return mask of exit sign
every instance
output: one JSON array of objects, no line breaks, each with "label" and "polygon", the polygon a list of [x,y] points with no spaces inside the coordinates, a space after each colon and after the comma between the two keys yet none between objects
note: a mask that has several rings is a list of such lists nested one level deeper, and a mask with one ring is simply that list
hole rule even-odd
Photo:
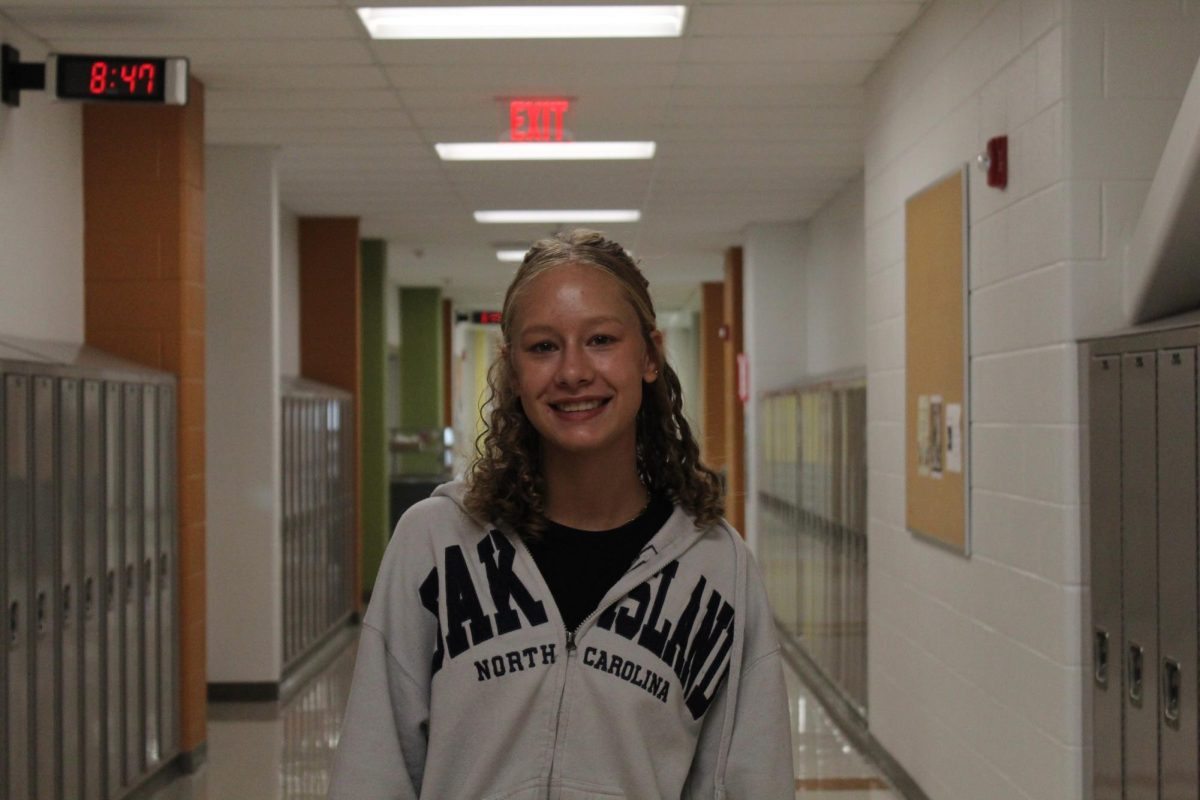
[{"label": "exit sign", "polygon": [[510,140],[514,142],[543,142],[564,140],[564,117],[569,108],[569,101],[564,99],[517,99],[509,102]]}]

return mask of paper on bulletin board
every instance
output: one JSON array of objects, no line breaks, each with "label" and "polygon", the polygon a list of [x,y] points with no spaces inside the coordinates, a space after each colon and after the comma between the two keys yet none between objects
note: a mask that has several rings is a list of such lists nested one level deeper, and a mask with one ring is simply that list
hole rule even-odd
[{"label": "paper on bulletin board", "polygon": [[945,425],[946,437],[946,453],[945,464],[947,472],[962,473],[962,433],[961,429],[962,409],[961,404],[952,403],[946,405],[946,421]]},{"label": "paper on bulletin board", "polygon": [[917,437],[918,475],[941,479],[944,466],[944,437],[943,433],[944,403],[941,395],[918,395]]}]

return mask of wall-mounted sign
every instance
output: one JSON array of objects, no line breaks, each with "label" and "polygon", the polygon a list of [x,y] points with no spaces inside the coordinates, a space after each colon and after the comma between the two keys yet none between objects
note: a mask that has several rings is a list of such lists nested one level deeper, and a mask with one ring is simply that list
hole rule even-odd
[{"label": "wall-mounted sign", "polygon": [[569,101],[564,99],[516,99],[509,102],[510,140],[514,142],[543,142],[564,140],[564,117],[569,108]]},{"label": "wall-mounted sign", "polygon": [[500,325],[500,312],[496,311],[472,311],[468,318],[466,314],[461,314],[460,321],[464,318],[468,319],[474,323],[478,323],[482,325]]}]

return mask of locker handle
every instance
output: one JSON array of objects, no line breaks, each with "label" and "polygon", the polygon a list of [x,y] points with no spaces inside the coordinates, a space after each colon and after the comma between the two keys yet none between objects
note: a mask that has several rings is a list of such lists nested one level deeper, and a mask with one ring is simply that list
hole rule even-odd
[{"label": "locker handle", "polygon": [[143,567],[144,572],[143,579],[144,597],[150,597],[153,591],[153,560],[150,556],[144,560]]},{"label": "locker handle", "polygon": [[71,611],[71,584],[68,583],[63,585],[63,617],[64,623],[69,624]]},{"label": "locker handle", "polygon": [[47,598],[45,590],[38,592],[36,599],[36,612],[37,632],[40,634],[45,632],[46,628],[46,608]]},{"label": "locker handle", "polygon": [[1093,657],[1094,663],[1094,678],[1096,683],[1103,687],[1107,687],[1108,681],[1109,633],[1100,627],[1095,628]]},{"label": "locker handle", "polygon": [[18,642],[20,614],[19,601],[13,600],[10,606],[10,644],[14,645]]},{"label": "locker handle", "polygon": [[1127,672],[1129,676],[1129,698],[1135,704],[1140,705],[1143,698],[1144,668],[1144,648],[1136,643],[1131,643],[1128,652]]},{"label": "locker handle", "polygon": [[107,574],[106,583],[106,608],[111,610],[115,605],[115,573],[113,569],[110,569]]},{"label": "locker handle", "polygon": [[94,609],[94,579],[89,575],[85,580],[84,595],[84,609],[86,617],[90,619]]},{"label": "locker handle", "polygon": [[1182,684],[1180,663],[1174,659],[1164,658],[1162,666],[1163,674],[1162,684],[1163,688],[1163,715],[1166,722],[1173,727],[1178,727],[1180,716],[1181,690]]}]

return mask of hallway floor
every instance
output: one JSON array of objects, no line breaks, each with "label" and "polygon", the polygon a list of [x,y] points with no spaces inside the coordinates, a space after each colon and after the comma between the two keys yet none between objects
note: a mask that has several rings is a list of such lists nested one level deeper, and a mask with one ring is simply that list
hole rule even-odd
[{"label": "hallway floor", "polygon": [[[209,705],[207,762],[197,773],[179,779],[152,796],[149,800],[325,800],[330,766],[351,681],[357,640],[285,705],[224,703]],[[888,789],[877,769],[852,747],[790,668],[785,668],[793,726],[797,787],[796,797],[806,800],[900,800],[900,795]]]}]

